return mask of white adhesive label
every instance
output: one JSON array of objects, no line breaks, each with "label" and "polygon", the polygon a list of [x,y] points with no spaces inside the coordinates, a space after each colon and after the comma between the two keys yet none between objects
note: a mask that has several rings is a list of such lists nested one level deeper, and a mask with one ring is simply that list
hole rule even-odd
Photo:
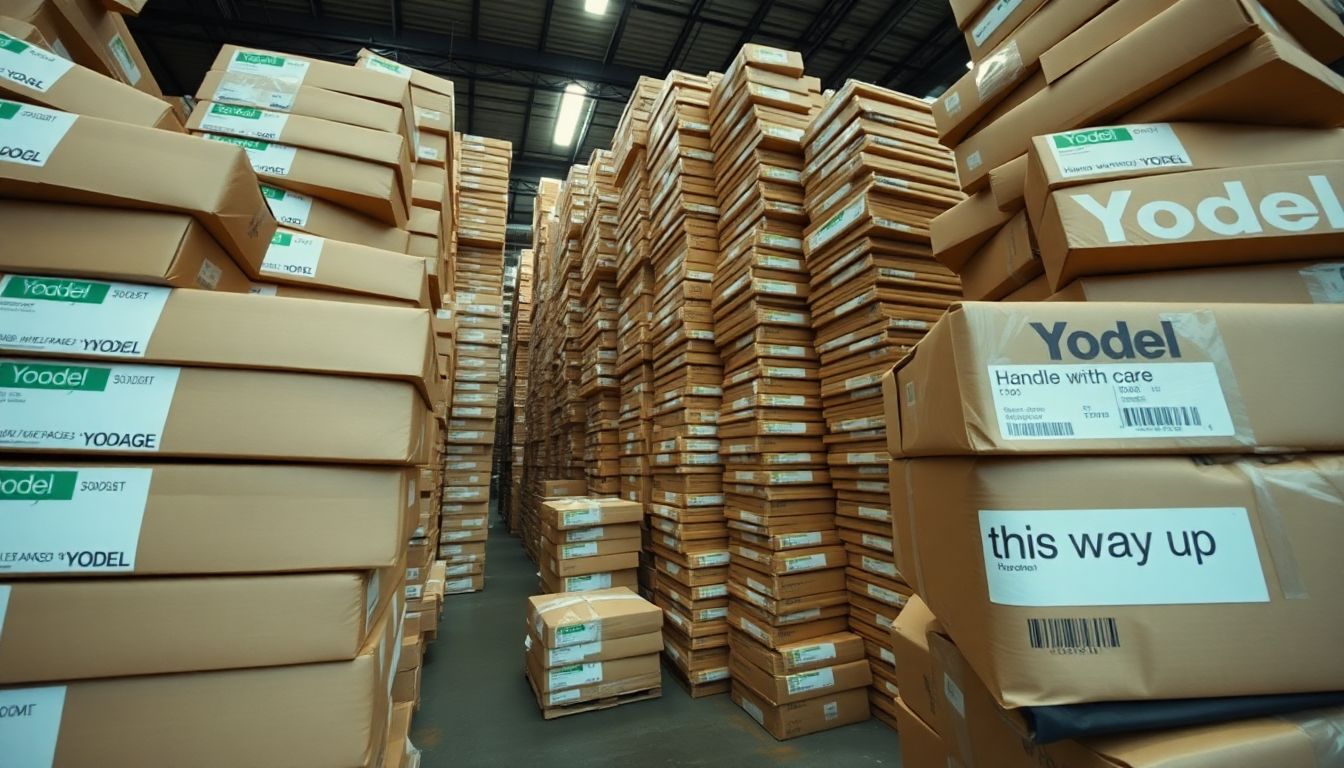
[{"label": "white adhesive label", "polygon": [[985,10],[971,28],[972,40],[977,47],[982,46],[1021,4],[1022,0],[995,0],[990,7]]},{"label": "white adhesive label", "polygon": [[835,685],[833,668],[826,667],[820,669],[792,674],[785,677],[787,690],[790,695],[832,687]]},{"label": "white adhesive label", "polygon": [[1329,263],[1316,265],[1302,269],[1299,273],[1307,285],[1309,293],[1315,303],[1344,303],[1344,263]]},{"label": "white adhesive label", "polygon": [[1189,167],[1193,165],[1190,156],[1169,124],[1130,125],[1085,129],[1053,134],[1045,137],[1062,178],[1075,178],[1119,171],[1142,171],[1170,167]]},{"label": "white adhesive label", "polygon": [[0,161],[40,167],[44,166],[77,118],[77,115],[0,100]]},{"label": "white adhesive label", "polygon": [[4,768],[52,768],[59,734],[66,691],[66,686],[48,686],[44,687],[4,689],[0,692],[0,753],[4,758]]},{"label": "white adhesive label", "polygon": [[0,358],[0,446],[18,449],[52,448],[79,451],[158,451],[179,374],[178,367],[105,365]]},{"label": "white adhesive label", "polygon": [[898,578],[898,573],[894,564],[879,560],[866,555],[861,558],[862,570],[883,575],[892,578]]},{"label": "white adhesive label", "polygon": [[786,534],[779,536],[778,542],[780,547],[786,549],[819,545],[822,541],[822,532],[808,532],[806,533]]},{"label": "white adhesive label", "polygon": [[759,85],[754,85],[753,91],[762,97],[767,99],[788,101],[790,98],[790,92],[784,89],[771,86]]},{"label": "white adhesive label", "polygon": [[836,657],[836,649],[834,643],[819,643],[812,645],[791,649],[787,653],[789,661],[792,665],[799,665],[832,659]]},{"label": "white adhesive label", "polygon": [[548,666],[552,667],[579,663],[586,659],[601,653],[602,649],[601,641],[591,642],[564,648],[548,649],[547,654]]},{"label": "white adhesive label", "polygon": [[807,245],[810,250],[815,250],[830,240],[863,215],[866,209],[866,198],[860,197],[835,214],[822,226],[806,237]]},{"label": "white adhesive label", "polygon": [[596,556],[598,551],[598,546],[596,542],[588,542],[586,543],[563,545],[560,552],[561,559],[567,559]]},{"label": "white adhesive label", "polygon": [[437,148],[428,146],[418,145],[417,148],[417,155],[419,159],[428,160],[438,160],[442,158]]},{"label": "white adhesive label", "polygon": [[0,585],[0,638],[3,638],[3,634],[4,624],[11,587],[8,585]]},{"label": "white adhesive label", "polygon": [[908,597],[900,593],[872,584],[867,584],[866,589],[867,595],[880,601],[896,607],[903,607],[908,601]]},{"label": "white adhesive label", "polygon": [[763,433],[770,434],[801,434],[805,433],[807,428],[805,423],[797,422],[766,422],[761,425]]},{"label": "white adhesive label", "polygon": [[787,558],[784,559],[785,568],[786,572],[793,573],[793,572],[823,568],[826,566],[826,558],[824,554],[820,553],[815,553],[810,555]]},{"label": "white adhesive label", "polygon": [[891,539],[874,535],[873,534],[863,533],[861,539],[863,545],[872,549],[888,552],[893,552],[893,543]]},{"label": "white adhesive label", "polygon": [[579,510],[568,510],[561,513],[561,523],[562,527],[569,527],[597,525],[601,523],[601,510],[597,507],[590,507],[590,508]]},{"label": "white adhesive label", "polygon": [[717,584],[698,587],[693,589],[693,595],[695,599],[709,599],[723,597],[728,595],[728,589],[726,584]]},{"label": "white adhesive label", "polygon": [[203,137],[210,140],[234,144],[244,149],[255,172],[262,175],[285,176],[289,174],[297,152],[296,148],[254,139],[210,133],[202,133]]},{"label": "white adhesive label", "polygon": [[578,664],[565,667],[547,670],[549,687],[558,689],[579,687],[601,682],[603,678],[603,671],[601,662]]},{"label": "white adhesive label", "polygon": [[299,84],[291,78],[279,77],[238,72],[225,72],[220,75],[220,82],[211,98],[212,101],[253,106],[283,112],[290,112],[293,108]]},{"label": "white adhesive label", "polygon": [[424,121],[435,122],[442,120],[443,116],[440,111],[423,108],[416,106],[414,109],[415,116],[419,119]]},{"label": "white adhesive label", "polygon": [[143,357],[171,289],[163,287],[60,278],[7,275],[0,279],[0,312],[5,314],[5,329],[0,332],[0,349],[60,352],[116,357]]},{"label": "white adhesive label", "polygon": [[945,110],[949,116],[954,117],[961,111],[961,102],[959,91],[951,91],[943,100],[943,105]]},{"label": "white adhesive label", "polygon": [[742,709],[748,713],[750,717],[760,725],[764,726],[764,713],[759,707],[749,700],[745,698],[741,698],[739,703]]},{"label": "white adhesive label", "polygon": [[945,696],[951,705],[963,719],[965,716],[965,705],[963,693],[953,680],[946,673],[944,676],[944,692]]},{"label": "white adhesive label", "polygon": [[1059,364],[987,366],[1000,433],[1010,439],[1093,439],[1230,436],[1236,434],[1215,366],[1209,362],[1104,365]]},{"label": "white adhesive label", "polygon": [[297,193],[262,184],[260,188],[273,215],[279,223],[297,227],[302,227],[306,226],[313,204],[313,198]]},{"label": "white adhesive label", "polygon": [[273,112],[250,106],[245,106],[223,103],[212,103],[205,110],[200,122],[201,130],[270,141],[279,140],[289,116],[281,112]]},{"label": "white adhesive label", "polygon": [[142,77],[141,71],[130,53],[124,40],[119,33],[115,33],[108,41],[108,46],[119,66],[125,75],[128,83],[135,86]]},{"label": "white adhesive label", "polygon": [[886,521],[890,519],[890,515],[889,511],[884,509],[865,506],[860,506],[856,509],[860,517],[869,519]]},{"label": "white adhesive label", "polygon": [[0,31],[0,80],[16,83],[20,86],[36,92],[45,93],[54,85],[73,67],[72,62],[67,59]]},{"label": "white adhesive label", "polygon": [[406,79],[410,79],[412,74],[412,69],[397,62],[385,59],[380,57],[373,56],[362,59],[362,68],[389,73]]},{"label": "white adhesive label", "polygon": [[990,601],[998,604],[1024,606],[1166,605],[1268,602],[1269,596],[1247,509],[1234,507],[1020,511],[981,510],[979,516]]},{"label": "white adhesive label", "polygon": [[557,648],[597,641],[601,640],[601,627],[600,622],[587,622],[556,627],[554,631],[554,642]]},{"label": "white adhesive label", "polygon": [[0,467],[0,574],[133,572],[142,522],[153,470],[146,468],[88,468]]},{"label": "white adhesive label", "polygon": [[296,232],[277,230],[272,236],[271,243],[260,268],[261,272],[289,277],[311,279],[316,278],[321,254],[325,242],[323,238]]},{"label": "white adhesive label", "polygon": [[567,703],[577,701],[581,694],[578,688],[568,690],[555,692],[549,694],[548,705],[553,706]]}]

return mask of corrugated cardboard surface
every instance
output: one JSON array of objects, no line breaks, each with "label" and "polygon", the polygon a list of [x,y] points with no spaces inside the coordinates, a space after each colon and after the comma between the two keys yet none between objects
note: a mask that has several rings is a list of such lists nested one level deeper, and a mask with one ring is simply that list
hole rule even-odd
[{"label": "corrugated cardboard surface", "polygon": [[[598,639],[624,637],[656,631],[662,626],[662,611],[626,588],[618,587],[590,592],[533,596],[529,598],[528,621],[547,647],[562,647]],[[595,634],[594,638],[584,638]]]},{"label": "corrugated cardboard surface", "polygon": [[[197,100],[206,101],[226,101],[220,90],[221,85],[233,86],[232,92],[246,92],[248,86],[261,93],[271,90],[279,90],[288,94],[292,93],[293,100],[287,111],[291,114],[308,116],[401,135],[405,125],[404,118],[399,108],[372,100],[309,85],[287,86],[263,75],[213,70],[207,72],[196,93]],[[271,108],[270,102],[256,98],[238,102],[263,108]]]},{"label": "corrugated cardboard surface", "polygon": [[1074,281],[1047,299],[1054,301],[1122,301],[1268,303],[1344,303],[1344,261],[1329,261],[1216,267],[1137,274],[1085,277]]},{"label": "corrugated cardboard surface", "polygon": [[[322,288],[381,297],[428,307],[430,300],[425,260],[402,253],[324,238],[320,245],[320,254],[310,276],[302,271],[287,271],[263,265],[262,271],[268,281]],[[282,233],[293,234],[281,228]]]},{"label": "corrugated cardboard surface", "polygon": [[859,688],[796,702],[775,708],[759,693],[734,678],[730,697],[776,739],[784,740],[867,720],[870,715],[867,688]]}]

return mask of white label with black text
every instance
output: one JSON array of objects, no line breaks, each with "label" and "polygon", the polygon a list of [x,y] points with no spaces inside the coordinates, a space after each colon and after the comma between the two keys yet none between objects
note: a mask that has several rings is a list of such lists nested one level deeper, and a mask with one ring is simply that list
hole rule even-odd
[{"label": "white label with black text", "polygon": [[1066,179],[1122,171],[1144,171],[1168,167],[1188,167],[1192,165],[1191,158],[1173,129],[1166,123],[1127,125],[1084,129],[1053,134],[1044,137],[1058,166],[1061,177]]},{"label": "white label with black text", "polygon": [[297,151],[295,147],[242,137],[209,133],[201,133],[203,137],[209,140],[234,144],[243,148],[255,172],[262,175],[279,176],[287,176],[291,170]]},{"label": "white label with black text", "polygon": [[976,46],[981,46],[1006,20],[1021,4],[1022,0],[993,0],[992,4],[985,10],[971,28],[972,38]]},{"label": "white label with black text", "polygon": [[60,56],[0,31],[0,80],[16,83],[20,86],[36,92],[45,93],[53,86],[73,67],[73,63]]},{"label": "white label with black text", "polygon": [[612,588],[612,573],[599,573],[565,578],[564,585],[567,591],[588,591]]},{"label": "white label with black text", "polygon": [[0,752],[5,768],[52,768],[59,734],[66,691],[65,685],[0,690]]},{"label": "white label with black text", "polygon": [[571,544],[562,546],[560,555],[561,559],[568,559],[597,556],[598,546],[596,542],[586,542],[588,543]]},{"label": "white label with black text", "polygon": [[124,40],[119,33],[115,33],[108,41],[108,46],[122,71],[125,75],[128,83],[135,86],[142,77],[141,71],[130,53]]},{"label": "white label with black text", "polygon": [[158,452],[180,370],[176,367],[108,365],[0,358],[0,446],[18,449],[54,448],[75,451],[117,451]]},{"label": "white label with black text", "polygon": [[804,692],[832,687],[835,685],[834,672],[830,667],[788,675],[785,679],[788,693],[792,695]]},{"label": "white label with black text", "polygon": [[313,198],[297,193],[262,184],[261,190],[273,215],[279,223],[297,227],[306,226],[313,204]]},{"label": "white label with black text", "polygon": [[153,470],[145,468],[0,467],[0,574],[133,572],[143,516]]},{"label": "white label with black text", "polygon": [[6,275],[0,278],[0,311],[5,317],[4,329],[0,331],[0,348],[21,350],[93,355],[107,357],[142,357],[172,289],[166,287],[48,277]]},{"label": "white label with black text", "polygon": [[784,559],[785,570],[790,573],[800,571],[824,568],[826,565],[826,558],[824,554],[818,553],[809,555],[789,558]]},{"label": "white label with black text", "polygon": [[260,272],[289,277],[311,279],[316,278],[321,255],[325,242],[323,238],[302,233],[277,230],[272,236],[271,242],[260,268]]},{"label": "white label with black text", "polygon": [[255,107],[223,103],[211,103],[205,110],[200,122],[201,130],[272,141],[280,139],[289,116],[281,112],[273,112]]},{"label": "white label with black text", "polygon": [[1057,510],[980,510],[979,519],[989,596],[995,604],[1021,606],[1082,606],[1256,603],[1270,600],[1248,511],[1237,507],[1180,508]]},{"label": "white label with black text", "polygon": [[603,678],[602,664],[600,662],[579,664],[548,670],[548,687],[555,689],[572,688],[601,682]]},{"label": "white label with black text", "polygon": [[45,166],[49,158],[74,123],[78,115],[30,106],[0,99],[0,161],[39,167]]}]

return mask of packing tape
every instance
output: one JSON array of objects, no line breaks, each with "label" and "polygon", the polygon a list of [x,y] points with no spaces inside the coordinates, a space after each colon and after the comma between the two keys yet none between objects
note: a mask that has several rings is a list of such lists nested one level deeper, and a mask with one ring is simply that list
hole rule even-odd
[{"label": "packing tape", "polygon": [[1313,710],[1278,718],[1297,727],[1308,739],[1313,750],[1316,768],[1344,768],[1344,707]]},{"label": "packing tape", "polygon": [[1289,599],[1307,599],[1309,595],[1303,580],[1286,531],[1286,522],[1279,506],[1274,500],[1276,492],[1309,497],[1338,508],[1344,508],[1344,493],[1328,483],[1322,475],[1308,469],[1277,467],[1268,473],[1258,464],[1240,461],[1236,467],[1245,474],[1252,485],[1255,494],[1259,516],[1265,532],[1267,546],[1284,596]]},{"label": "packing tape", "polygon": [[1167,313],[1159,314],[1160,319],[1171,322],[1177,333],[1194,343],[1215,367],[1235,431],[1234,440],[1248,447],[1256,447],[1256,442],[1247,411],[1228,354],[1212,312],[1206,309],[1193,312]]},{"label": "packing tape", "polygon": [[243,72],[227,71],[222,74],[220,82],[211,98],[213,101],[257,107],[286,113],[292,110],[300,87],[302,83],[302,78],[294,77],[278,77]]},{"label": "packing tape", "polygon": [[1016,39],[1012,40],[997,49],[990,55],[977,64],[974,71],[974,78],[980,101],[985,102],[994,95],[1021,81],[1024,67]]}]

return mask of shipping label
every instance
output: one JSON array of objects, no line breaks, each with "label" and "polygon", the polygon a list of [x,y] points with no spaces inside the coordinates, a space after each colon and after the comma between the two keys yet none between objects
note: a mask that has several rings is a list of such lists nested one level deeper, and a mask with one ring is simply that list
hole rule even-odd
[{"label": "shipping label", "polygon": [[568,559],[597,556],[598,552],[598,546],[596,542],[588,542],[584,543],[572,544],[562,546],[560,555],[561,559]]},{"label": "shipping label", "polygon": [[0,100],[0,162],[8,162],[39,167],[45,166],[51,155],[79,116],[73,114],[29,106],[10,101]]},{"label": "shipping label", "polygon": [[1269,595],[1248,511],[1238,507],[1090,509],[1080,510],[980,510],[979,521],[989,597],[995,604],[1021,606],[1089,606],[1245,603],[1268,602]]},{"label": "shipping label", "polygon": [[1021,5],[1022,0],[993,0],[992,4],[983,12],[971,28],[972,40],[977,47],[983,45]]},{"label": "shipping label", "polygon": [[133,572],[142,522],[153,470],[146,468],[110,468],[0,467],[0,574]]},{"label": "shipping label", "polygon": [[556,627],[554,631],[554,642],[557,647],[564,647],[593,642],[601,640],[601,623],[597,621],[564,625]]},{"label": "shipping label", "polygon": [[211,97],[211,101],[258,107],[279,112],[289,112],[293,109],[298,90],[298,83],[292,79],[288,78],[237,72],[225,72],[220,77],[220,83]]},{"label": "shipping label", "polygon": [[5,329],[0,332],[0,348],[113,357],[143,357],[163,309],[172,289],[164,287],[61,278],[6,275],[0,278],[0,311],[5,319]]},{"label": "shipping label", "polygon": [[273,112],[254,107],[223,103],[211,103],[204,113],[200,123],[201,130],[270,141],[278,140],[282,135],[289,116],[282,112]]},{"label": "shipping label", "polygon": [[810,532],[780,535],[778,539],[779,546],[784,549],[789,549],[802,547],[819,545],[822,541],[822,533],[818,531],[816,532]]},{"label": "shipping label", "polygon": [[277,144],[254,139],[210,133],[201,133],[203,137],[210,140],[234,144],[244,149],[255,172],[261,175],[278,176],[287,176],[292,168],[297,151],[295,147]]},{"label": "shipping label", "polygon": [[0,638],[4,637],[3,636],[4,625],[11,588],[9,585],[0,585]]},{"label": "shipping label", "polygon": [[562,527],[572,527],[597,525],[601,523],[601,511],[600,507],[590,507],[590,508],[578,510],[567,510],[561,513],[561,523]]},{"label": "shipping label", "polygon": [[548,687],[554,689],[574,688],[601,682],[603,678],[603,671],[601,662],[578,664],[548,670]]},{"label": "shipping label", "polygon": [[548,706],[554,706],[577,701],[580,697],[581,691],[577,688],[567,690],[554,692],[548,695]]},{"label": "shipping label", "polygon": [[284,78],[295,82],[295,87],[305,79],[309,66],[308,62],[272,54],[265,54],[246,51],[236,51],[227,66],[227,71],[263,75],[275,78]]},{"label": "shipping label", "polygon": [[362,66],[366,69],[389,73],[406,79],[410,79],[412,74],[411,68],[394,61],[375,56],[362,59]]},{"label": "shipping label", "polygon": [[1169,167],[1189,167],[1193,165],[1189,154],[1170,125],[1165,123],[1091,128],[1053,134],[1047,137],[1047,143],[1062,178],[1066,179],[1128,171],[1138,172]]},{"label": "shipping label", "polygon": [[273,215],[279,223],[301,228],[307,225],[313,204],[313,198],[297,193],[262,184],[260,188]]},{"label": "shipping label", "polygon": [[265,273],[303,279],[315,279],[325,241],[323,238],[302,233],[278,230],[272,234],[271,242],[259,271]]},{"label": "shipping label", "polygon": [[15,83],[24,88],[44,94],[53,86],[74,66],[72,62],[54,53],[50,52],[0,31],[0,80]]},{"label": "shipping label", "polygon": [[826,567],[826,556],[820,552],[808,555],[793,557],[784,559],[784,563],[786,572],[790,573],[808,570],[813,570]]},{"label": "shipping label", "polygon": [[861,558],[861,568],[865,571],[882,575],[894,579],[900,577],[894,564],[887,562],[866,555]]},{"label": "shipping label", "polygon": [[19,449],[61,449],[71,451],[117,451],[158,452],[180,370],[176,367],[135,365],[102,365],[0,358],[0,447]]},{"label": "shipping label", "polygon": [[836,655],[836,649],[834,643],[818,643],[812,645],[791,649],[787,653],[789,663],[795,666],[833,659]]},{"label": "shipping label", "polygon": [[833,687],[835,684],[833,668],[826,667],[820,669],[797,673],[785,677],[787,690],[790,695],[816,690]]},{"label": "shipping label", "polygon": [[49,768],[53,767],[66,692],[66,686],[47,686],[43,687],[0,689],[0,756],[4,757],[4,768]]},{"label": "shipping label", "polygon": [[141,80],[142,73],[129,51],[125,41],[119,33],[115,33],[108,41],[108,46],[129,84],[134,86]]},{"label": "shipping label", "polygon": [[568,647],[547,650],[547,667],[577,664],[586,659],[600,654],[602,650],[601,640]]}]

